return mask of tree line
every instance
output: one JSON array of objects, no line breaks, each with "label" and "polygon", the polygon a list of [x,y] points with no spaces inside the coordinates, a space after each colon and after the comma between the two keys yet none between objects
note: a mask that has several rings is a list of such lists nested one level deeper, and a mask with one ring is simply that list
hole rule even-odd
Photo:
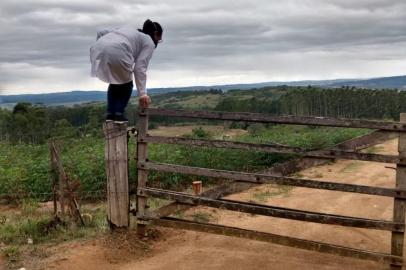
[{"label": "tree line", "polygon": [[4,109],[0,109],[0,140],[15,143],[21,142],[39,144],[45,142],[48,138],[58,136],[68,137],[85,136],[88,134],[98,135],[100,132],[100,124],[103,119],[105,108],[102,106],[78,106],[70,108],[61,106],[55,107],[47,107],[41,104],[33,104],[25,102],[16,104],[12,111]]},{"label": "tree line", "polygon": [[[386,89],[382,90],[360,89],[352,87],[345,87],[333,89],[314,87],[297,87],[279,86],[248,90],[237,90],[225,92],[213,89],[205,93],[221,95],[220,102],[215,106],[215,110],[219,111],[268,113],[274,115],[287,115],[320,116],[354,118],[398,120],[400,112],[406,112],[406,91]],[[49,137],[60,136],[76,137],[91,136],[102,136],[101,124],[104,120],[106,105],[102,103],[79,105],[72,107],[48,107],[40,104],[18,103],[13,110],[0,109],[0,140],[16,143],[20,142],[33,143],[44,143]],[[157,124],[172,124],[182,122],[194,122],[202,120],[167,118],[169,117],[154,117],[151,122],[151,128]],[[183,98],[193,95],[199,95],[204,94],[199,92],[184,92],[180,93],[170,93],[153,96],[155,102],[174,97]],[[130,125],[135,125],[137,121],[137,107],[134,103],[126,107]]]},{"label": "tree line", "polygon": [[269,88],[256,90],[259,92],[248,99],[241,99],[238,97],[226,97],[217,105],[215,109],[221,111],[242,111],[267,113],[277,115],[323,116],[328,117],[360,118],[373,119],[377,119],[398,120],[401,112],[406,112],[406,91],[387,89],[382,90],[362,89],[346,87],[330,89],[314,87],[289,87],[286,86],[274,88],[280,90],[285,88],[285,92],[277,98],[262,98],[260,93],[269,91]]}]

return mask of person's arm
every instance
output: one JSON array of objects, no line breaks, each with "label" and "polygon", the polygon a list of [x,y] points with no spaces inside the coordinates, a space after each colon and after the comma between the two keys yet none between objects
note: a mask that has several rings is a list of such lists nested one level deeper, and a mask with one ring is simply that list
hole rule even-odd
[{"label": "person's arm", "polygon": [[147,76],[146,72],[147,72],[148,65],[154,51],[155,47],[152,45],[147,44],[143,47],[140,53],[136,59],[135,62],[133,72],[134,70],[134,77],[136,86],[138,93],[138,95],[140,98],[147,95],[146,84]]}]

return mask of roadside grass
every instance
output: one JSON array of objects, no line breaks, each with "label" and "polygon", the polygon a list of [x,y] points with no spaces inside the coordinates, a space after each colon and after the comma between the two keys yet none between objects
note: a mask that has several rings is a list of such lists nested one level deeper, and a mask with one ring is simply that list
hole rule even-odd
[{"label": "roadside grass", "polygon": [[370,147],[362,151],[362,152],[370,154],[375,154],[383,151],[384,149],[384,147],[382,146],[374,146]]},{"label": "roadside grass", "polygon": [[278,196],[288,196],[288,193],[294,188],[290,186],[279,185],[275,185],[263,191],[253,192],[251,201],[253,202],[262,203],[267,203],[270,198]]},{"label": "roadside grass", "polygon": [[362,163],[361,162],[353,161],[355,162],[351,162],[344,167],[338,172],[341,173],[349,173],[354,171],[361,166],[362,166]]},{"label": "roadside grass", "polygon": [[150,197],[152,198],[148,198],[148,205],[150,210],[154,210],[170,203],[170,201],[168,200],[158,198]]},{"label": "roadside grass", "polygon": [[20,247],[16,245],[12,245],[5,247],[2,251],[2,252],[7,259],[10,263],[18,262],[20,259]]},{"label": "roadside grass", "polygon": [[215,220],[215,217],[210,213],[202,211],[198,211],[193,213],[189,216],[191,217],[193,221],[201,223],[208,223]]},{"label": "roadside grass", "polygon": [[10,211],[0,214],[0,252],[7,258],[9,269],[19,266],[20,254],[25,250],[30,249],[30,256],[40,257],[47,257],[46,251],[42,248],[43,244],[59,243],[76,239],[90,239],[108,230],[108,225],[104,206],[98,207],[94,209],[84,207],[81,211],[85,221],[85,226],[78,225],[66,219],[55,219],[50,211],[45,211],[39,207],[39,203],[33,200],[29,200],[22,203],[22,205],[14,211]]},{"label": "roadside grass", "polygon": [[322,178],[323,176],[323,174],[319,172],[317,172],[314,174],[314,178]]}]

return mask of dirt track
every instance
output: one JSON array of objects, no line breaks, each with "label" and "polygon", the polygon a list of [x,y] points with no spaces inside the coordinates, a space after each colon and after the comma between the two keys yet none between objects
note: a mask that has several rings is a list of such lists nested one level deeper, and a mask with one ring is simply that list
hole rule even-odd
[{"label": "dirt track", "polygon": [[[107,269],[119,270],[208,269],[342,269],[389,269],[387,265],[366,261],[352,259],[291,248],[255,241],[201,233],[164,229],[159,229],[163,234],[154,243],[151,250],[147,252],[130,253],[125,249],[116,248],[105,244],[100,244],[100,240],[70,244],[57,248],[58,255],[48,259],[46,269],[102,270]],[[275,233],[352,247],[384,252],[388,252],[390,247],[390,233],[386,232],[301,222],[232,212],[202,207],[187,211],[186,216],[199,215],[209,217],[211,222]],[[258,200],[262,203],[299,209],[354,216],[382,219],[391,219],[393,199],[382,197],[308,189],[304,188],[282,189],[269,185],[254,188],[246,192],[230,196],[229,198],[243,201]],[[379,163],[340,160],[335,163],[316,167],[299,172],[298,176],[339,182],[390,187],[394,186],[395,170],[386,167],[395,165]],[[397,154],[397,141],[393,140],[376,147],[377,153],[388,153]]]}]

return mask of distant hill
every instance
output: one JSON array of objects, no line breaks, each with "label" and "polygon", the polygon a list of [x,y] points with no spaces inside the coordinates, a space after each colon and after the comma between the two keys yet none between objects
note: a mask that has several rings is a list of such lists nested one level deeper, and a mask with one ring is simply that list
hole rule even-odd
[{"label": "distant hill", "polygon": [[314,85],[322,86],[341,82],[347,80],[342,80],[332,80],[314,81],[310,80],[304,81],[282,82],[264,82],[260,83],[240,84],[221,85],[205,86],[178,87],[168,88],[153,88],[149,90],[149,93],[154,94],[159,94],[172,92],[185,91],[197,91],[214,89],[219,90],[225,91],[238,89],[241,90],[246,90],[250,89],[267,87],[284,85],[291,86],[303,86]]},{"label": "distant hill", "polygon": [[360,88],[377,89],[395,89],[406,90],[406,76],[395,76],[391,77],[375,78],[363,80],[346,80],[325,85],[326,86],[331,87],[352,86]]},{"label": "distant hill", "polygon": [[161,93],[165,93],[179,91],[194,91],[215,89],[219,89],[225,91],[236,89],[240,89],[242,90],[272,86],[278,86],[282,85],[293,86],[319,86],[335,88],[345,86],[353,86],[361,88],[380,89],[397,89],[406,90],[406,75],[404,76],[385,77],[368,79],[347,79],[325,80],[314,80],[269,82],[246,84],[217,85],[209,86],[199,86],[176,88],[158,88],[150,89],[149,92],[154,94]]},{"label": "distant hill", "polygon": [[[360,88],[381,89],[395,89],[406,90],[406,76],[395,76],[393,77],[388,77],[365,79],[349,79],[327,80],[312,80],[302,81],[280,82],[269,82],[246,84],[217,85],[209,86],[174,87],[172,88],[155,88],[149,89],[149,94],[158,94],[183,91],[197,91],[215,89],[226,91],[234,89],[240,89],[242,90],[282,85],[293,86],[306,86],[310,85],[315,86],[329,87],[333,88],[345,86],[352,86]],[[71,106],[77,104],[91,102],[106,101],[106,91],[72,91],[70,92],[43,94],[2,95],[0,95],[0,107],[7,108],[12,108],[16,103],[21,102],[39,103],[56,106],[57,105]],[[136,95],[136,91],[134,91],[132,95]]]},{"label": "distant hill", "polygon": [[34,104],[41,103],[47,105],[55,105],[53,106],[62,105],[71,105],[89,102],[104,101],[106,100],[106,92],[100,91],[73,91],[69,92],[56,93],[40,94],[33,94],[11,95],[0,95],[0,107],[10,107],[14,104],[20,102],[29,102]]}]

